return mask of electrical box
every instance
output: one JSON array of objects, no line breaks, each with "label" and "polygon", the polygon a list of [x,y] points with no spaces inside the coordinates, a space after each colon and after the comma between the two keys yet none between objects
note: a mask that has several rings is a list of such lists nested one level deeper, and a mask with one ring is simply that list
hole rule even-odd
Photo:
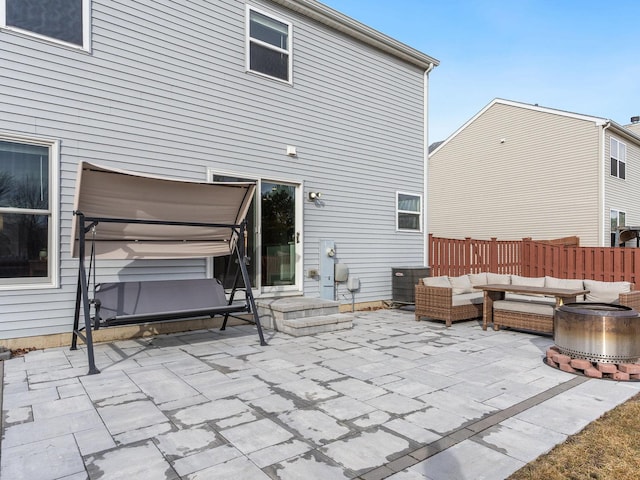
[{"label": "electrical box", "polygon": [[392,300],[395,302],[400,303],[415,304],[415,288],[420,278],[430,277],[430,267],[398,267],[396,268],[392,268]]},{"label": "electrical box", "polygon": [[335,242],[332,240],[321,240],[320,247],[319,263],[320,293],[321,298],[332,300],[335,300],[335,284],[334,280],[335,260]]},{"label": "electrical box", "polygon": [[348,266],[345,264],[344,264],[339,263],[335,264],[335,272],[334,276],[335,282],[346,282],[348,279],[349,273]]},{"label": "electrical box", "polygon": [[359,278],[355,277],[349,277],[347,281],[347,289],[352,292],[357,291],[360,287],[360,282]]}]

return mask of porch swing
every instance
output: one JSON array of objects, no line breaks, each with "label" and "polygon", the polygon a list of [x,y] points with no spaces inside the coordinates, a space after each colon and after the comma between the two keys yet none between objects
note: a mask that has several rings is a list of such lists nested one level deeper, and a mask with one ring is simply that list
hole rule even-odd
[{"label": "porch swing", "polygon": [[[245,248],[246,216],[256,187],[254,182],[231,182],[205,183],[171,179],[104,167],[84,162],[79,165],[74,204],[75,221],[72,228],[72,255],[78,258],[78,276],[71,349],[76,350],[78,337],[86,344],[90,374],[100,373],[95,364],[92,331],[105,327],[220,315],[224,317],[221,330],[225,330],[229,317],[245,318],[250,315],[257,329],[260,345],[266,345],[255,303],[246,264]],[[96,260],[172,259],[213,257],[235,255],[238,267],[233,280],[231,292],[227,300],[223,285],[216,279],[169,279],[96,283]],[[89,266],[86,265],[87,242],[90,242]],[[237,292],[244,292],[244,302],[236,299]],[[90,297],[91,277],[95,286]],[[82,309],[84,322],[79,322]],[[229,261],[227,276],[232,267]]]}]

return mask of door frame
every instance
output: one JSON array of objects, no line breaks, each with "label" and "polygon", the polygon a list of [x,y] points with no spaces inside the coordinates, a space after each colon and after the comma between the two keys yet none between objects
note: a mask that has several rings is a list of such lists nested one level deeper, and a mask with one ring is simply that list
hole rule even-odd
[{"label": "door frame", "polygon": [[[254,201],[260,199],[262,183],[265,182],[290,185],[295,188],[295,230],[301,240],[296,245],[295,280],[294,285],[272,286],[266,287],[262,285],[262,214],[261,201],[257,201],[255,206],[256,222],[256,231],[250,232],[255,238],[257,255],[256,264],[256,284],[251,286],[255,297],[298,295],[303,292],[304,276],[304,242],[303,221],[304,199],[303,193],[305,185],[300,180],[280,178],[264,175],[242,173],[235,171],[224,170],[208,167],[206,172],[207,182],[213,182],[214,175],[231,177],[256,181],[257,185]],[[214,278],[213,257],[207,257],[206,262],[206,278]]]}]

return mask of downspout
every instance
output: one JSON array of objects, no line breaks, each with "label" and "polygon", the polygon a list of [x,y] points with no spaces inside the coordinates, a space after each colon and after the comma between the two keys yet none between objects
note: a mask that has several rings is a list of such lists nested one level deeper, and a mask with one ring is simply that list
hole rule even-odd
[{"label": "downspout", "polygon": [[429,144],[428,129],[429,125],[428,118],[428,106],[429,74],[435,67],[434,63],[430,63],[424,74],[423,88],[424,104],[423,119],[424,131],[423,135],[424,143],[423,149],[424,151],[424,176],[423,180],[424,184],[423,203],[423,209],[424,213],[423,222],[423,242],[424,248],[423,250],[424,266],[428,266],[429,253],[428,236],[428,224],[427,220],[428,216],[428,173],[429,151]]},{"label": "downspout", "polygon": [[611,122],[607,121],[602,128],[601,143],[601,153],[599,161],[599,206],[600,204],[599,213],[599,222],[601,226],[599,236],[600,234],[599,244],[602,246],[609,246],[610,242],[605,245],[605,201],[606,197],[605,192],[605,168],[606,162],[605,151],[606,153],[605,131],[611,126]]}]

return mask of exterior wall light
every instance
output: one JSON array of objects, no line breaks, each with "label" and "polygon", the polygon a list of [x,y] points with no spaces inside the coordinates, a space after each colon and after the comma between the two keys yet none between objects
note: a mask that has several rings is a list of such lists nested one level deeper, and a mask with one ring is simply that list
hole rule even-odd
[{"label": "exterior wall light", "polygon": [[309,192],[308,197],[310,201],[314,201],[318,200],[322,197],[322,193],[320,192]]}]

